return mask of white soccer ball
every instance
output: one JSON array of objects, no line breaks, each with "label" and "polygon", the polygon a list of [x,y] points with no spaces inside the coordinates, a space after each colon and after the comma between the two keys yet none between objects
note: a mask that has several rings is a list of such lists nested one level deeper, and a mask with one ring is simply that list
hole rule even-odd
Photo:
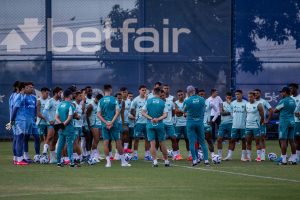
[{"label": "white soccer ball", "polygon": [[49,162],[48,156],[46,156],[44,155],[40,157],[40,164],[48,164]]},{"label": "white soccer ball", "polygon": [[274,153],[269,153],[268,155],[268,159],[271,161],[275,161],[277,159],[277,155]]},{"label": "white soccer ball", "polygon": [[94,157],[90,157],[88,161],[89,166],[90,165],[94,165],[97,164],[97,159]]},{"label": "white soccer ball", "polygon": [[216,164],[220,164],[221,162],[221,157],[218,155],[214,155],[212,159],[213,163]]},{"label": "white soccer ball", "polygon": [[126,153],[125,155],[124,153],[125,159],[126,161],[130,161],[132,159],[132,155],[130,153]]},{"label": "white soccer ball", "polygon": [[168,151],[168,156],[169,158],[173,158],[173,154],[174,156],[173,151],[174,150],[169,150],[168,148],[167,153]]},{"label": "white soccer ball", "polygon": [[201,150],[198,150],[198,159],[201,161],[205,160],[204,159],[204,158],[203,154]]},{"label": "white soccer ball", "polygon": [[35,164],[36,163],[40,163],[41,156],[39,155],[35,155],[33,160]]}]

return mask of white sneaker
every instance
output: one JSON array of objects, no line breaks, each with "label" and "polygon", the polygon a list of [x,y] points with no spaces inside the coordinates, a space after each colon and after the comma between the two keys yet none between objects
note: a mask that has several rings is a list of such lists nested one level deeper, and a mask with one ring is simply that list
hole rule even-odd
[{"label": "white sneaker", "polygon": [[247,157],[241,157],[241,161],[246,162],[250,162],[252,160],[250,159],[246,156]]},{"label": "white sneaker", "polygon": [[100,159],[98,157],[94,157],[95,161],[98,163],[100,163]]},{"label": "white sneaker", "polygon": [[229,161],[232,160],[232,157],[228,155],[223,159],[221,160],[225,161]]},{"label": "white sneaker", "polygon": [[130,164],[126,162],[125,162],[121,164],[121,167],[131,167],[131,164]]},{"label": "white sneaker", "polygon": [[107,162],[105,166],[106,168],[110,168],[111,166],[111,162]]},{"label": "white sneaker", "polygon": [[57,159],[54,157],[50,156],[50,160],[49,163],[52,164],[56,164],[57,163]]},{"label": "white sneaker", "polygon": [[120,160],[120,154],[119,153],[115,153],[114,160]]}]

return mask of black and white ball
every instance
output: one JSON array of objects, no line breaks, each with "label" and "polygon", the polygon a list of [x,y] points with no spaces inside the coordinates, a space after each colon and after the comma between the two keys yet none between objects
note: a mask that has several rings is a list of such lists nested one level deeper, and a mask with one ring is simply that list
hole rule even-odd
[{"label": "black and white ball", "polygon": [[130,161],[132,159],[132,155],[130,153],[126,153],[125,155],[124,153],[125,159],[126,161]]},{"label": "black and white ball", "polygon": [[221,157],[218,155],[214,155],[212,159],[213,163],[216,164],[220,164],[221,162]]},{"label": "black and white ball", "polygon": [[277,155],[274,153],[269,153],[268,155],[268,159],[271,161],[275,161],[277,159]]}]

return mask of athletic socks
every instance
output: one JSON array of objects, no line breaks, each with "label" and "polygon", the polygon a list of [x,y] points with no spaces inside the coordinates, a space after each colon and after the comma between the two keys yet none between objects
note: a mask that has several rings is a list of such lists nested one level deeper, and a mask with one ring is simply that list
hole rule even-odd
[{"label": "athletic socks", "polygon": [[257,150],[257,157],[261,157],[261,150]]},{"label": "athletic socks", "polygon": [[149,151],[145,151],[145,157],[151,156],[150,155],[150,151],[148,150]]},{"label": "athletic socks", "polygon": [[222,149],[218,149],[218,154],[221,158],[222,156]]},{"label": "athletic socks", "polygon": [[48,144],[44,144],[43,150],[43,154],[47,154],[49,146]]},{"label": "athletic socks", "polygon": [[287,160],[287,156],[285,155],[281,155],[282,161],[284,163],[288,162],[287,161],[286,158]]},{"label": "athletic socks", "polygon": [[153,160],[153,165],[157,165],[158,163],[157,159]]},{"label": "athletic socks", "polygon": [[109,152],[109,157],[113,157],[113,153],[111,152]]},{"label": "athletic socks", "polygon": [[24,152],[24,159],[28,160],[29,159],[29,155],[28,152]]},{"label": "athletic socks", "polygon": [[246,150],[247,154],[247,158],[251,160],[251,150]]},{"label": "athletic socks", "polygon": [[138,151],[136,150],[134,150],[134,157],[138,157]]},{"label": "athletic socks", "polygon": [[124,143],[124,149],[128,149],[128,145],[130,145],[128,143]]},{"label": "athletic socks", "polygon": [[245,159],[245,157],[247,153],[247,151],[246,150],[242,150],[242,154],[241,159]]},{"label": "athletic socks", "polygon": [[211,157],[212,159],[215,155],[214,152],[211,152]]}]

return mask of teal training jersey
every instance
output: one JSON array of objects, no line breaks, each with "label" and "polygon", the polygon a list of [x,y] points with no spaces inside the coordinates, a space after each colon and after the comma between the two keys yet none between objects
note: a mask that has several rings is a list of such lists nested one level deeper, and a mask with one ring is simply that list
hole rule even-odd
[{"label": "teal training jersey", "polygon": [[280,115],[279,118],[280,122],[285,121],[294,121],[294,112],[296,107],[296,103],[294,99],[290,97],[286,97],[282,99],[276,107],[276,109],[280,111]]},{"label": "teal training jersey", "polygon": [[232,110],[231,103],[229,105],[229,103],[225,101],[222,103],[223,109],[223,111],[226,112],[230,113],[230,115],[222,116],[221,117],[221,124],[231,124],[233,120],[232,114]]},{"label": "teal training jersey", "polygon": [[115,98],[116,97],[110,96],[104,96],[100,101],[98,105],[98,112],[101,112],[103,118],[107,121],[112,121],[113,117],[115,116],[116,110],[119,110],[119,105],[118,107],[117,102]]},{"label": "teal training jersey", "polygon": [[247,101],[245,100],[241,100],[243,101],[239,102],[236,100],[231,103],[232,111],[233,123],[232,128],[239,129],[245,129],[246,123],[246,105]]},{"label": "teal training jersey", "polygon": [[205,99],[199,96],[195,95],[191,96],[184,101],[184,110],[187,114],[187,122],[193,122],[198,121],[202,122],[204,121],[205,103]]},{"label": "teal training jersey", "polygon": [[[73,116],[75,109],[71,102],[66,101],[62,101],[57,107],[56,113],[59,117],[61,121],[62,122],[66,121],[68,117],[69,116]],[[70,132],[74,131],[74,125],[73,118],[66,127],[64,131],[66,131]]]},{"label": "teal training jersey", "polygon": [[[162,113],[167,113],[168,111],[165,105],[166,104],[164,101],[157,97],[153,97],[153,98],[147,100],[145,105],[144,105],[142,109],[146,111],[148,115],[152,117],[153,118],[158,118],[162,116],[164,114]],[[150,127],[160,127],[163,125],[163,121],[160,121],[156,124],[152,124],[151,120],[147,120],[147,126]]]},{"label": "teal training jersey", "polygon": [[260,126],[260,117],[258,107],[259,105],[262,106],[260,103],[255,101],[256,102],[252,103],[248,102],[246,105],[247,116],[246,119],[246,128],[259,128]]}]

